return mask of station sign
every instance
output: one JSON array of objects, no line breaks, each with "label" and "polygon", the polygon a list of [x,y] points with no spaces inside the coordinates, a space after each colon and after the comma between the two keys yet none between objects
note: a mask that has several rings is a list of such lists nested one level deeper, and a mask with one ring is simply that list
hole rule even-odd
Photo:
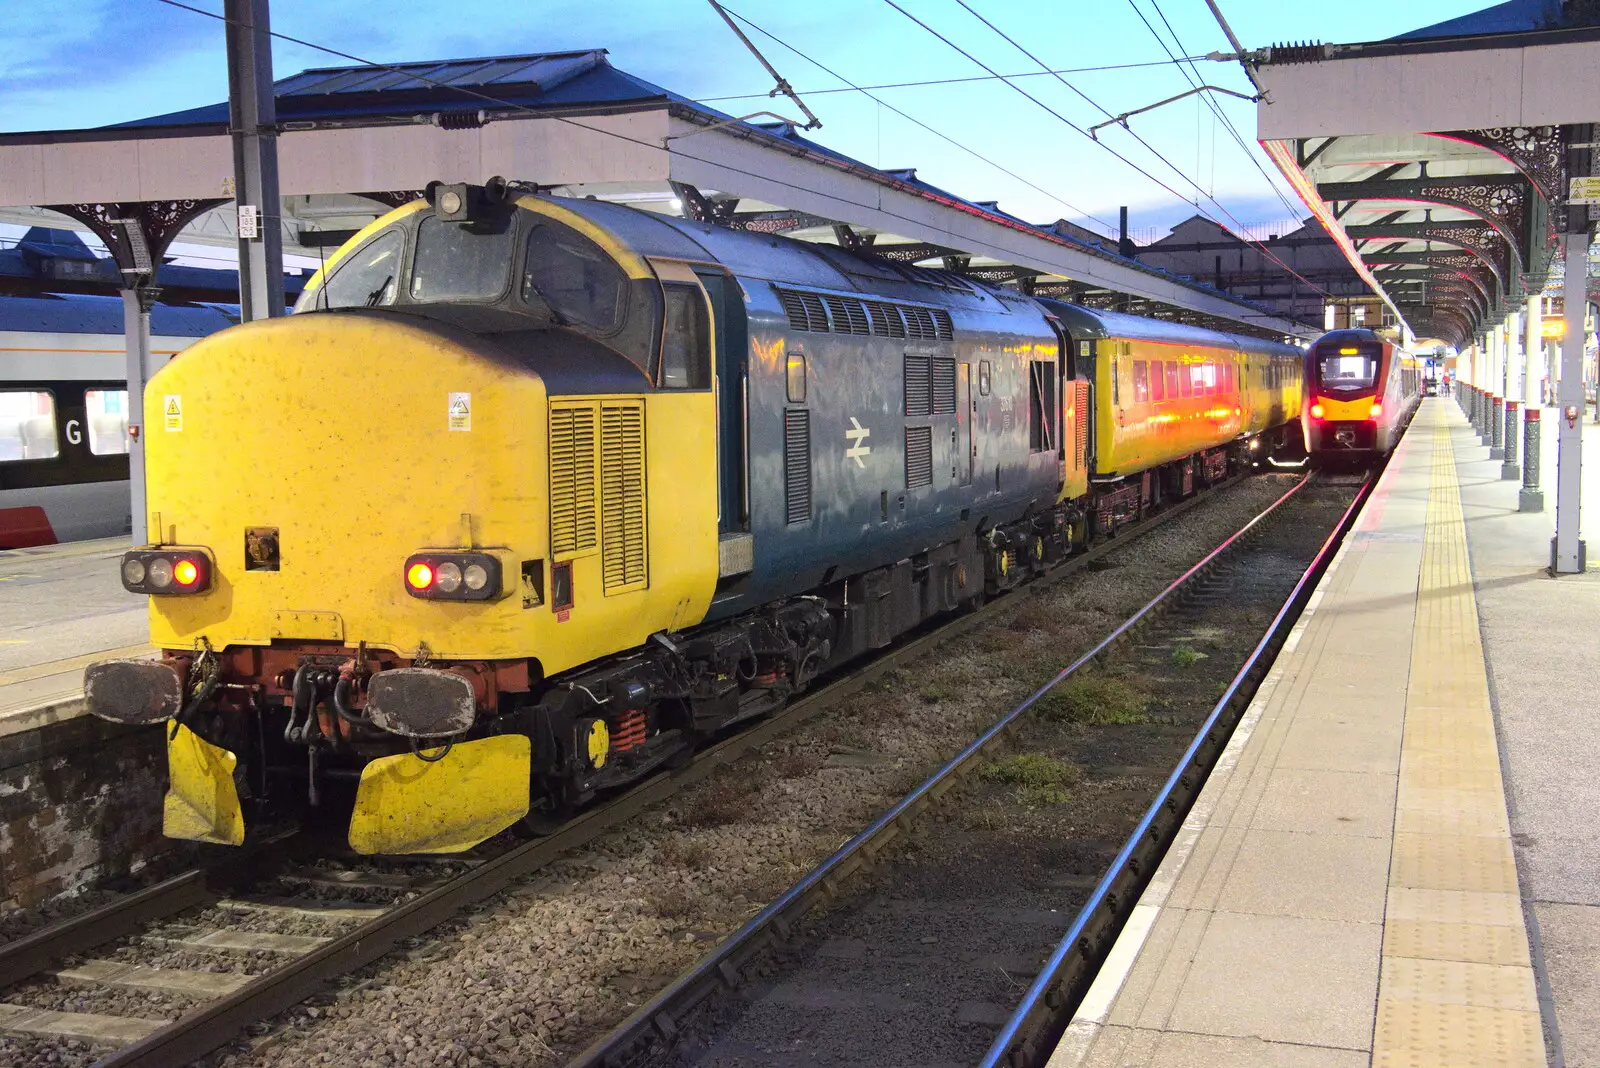
[{"label": "station sign", "polygon": [[1600,205],[1600,176],[1588,176],[1570,178],[1568,203],[1572,205]]}]

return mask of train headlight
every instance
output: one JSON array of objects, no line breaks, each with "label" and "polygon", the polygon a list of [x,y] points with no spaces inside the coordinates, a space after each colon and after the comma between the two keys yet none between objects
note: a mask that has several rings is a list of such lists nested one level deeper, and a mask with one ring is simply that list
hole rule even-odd
[{"label": "train headlight", "polygon": [[1317,419],[1323,418],[1325,411],[1324,407],[1320,403],[1316,403],[1311,406],[1310,411],[1312,418]]},{"label": "train headlight", "polygon": [[1382,416],[1382,406],[1378,403],[1371,404],[1370,413],[1370,418],[1375,420]]},{"label": "train headlight", "polygon": [[198,548],[177,549],[137,549],[124,554],[120,574],[125,589],[134,593],[154,595],[170,595],[198,593],[209,589],[214,568],[209,551]]},{"label": "train headlight", "polygon": [[423,599],[470,601],[487,601],[497,599],[502,593],[503,565],[497,557],[485,552],[458,552],[443,551],[416,553],[407,559],[404,571],[406,589],[411,595]]}]

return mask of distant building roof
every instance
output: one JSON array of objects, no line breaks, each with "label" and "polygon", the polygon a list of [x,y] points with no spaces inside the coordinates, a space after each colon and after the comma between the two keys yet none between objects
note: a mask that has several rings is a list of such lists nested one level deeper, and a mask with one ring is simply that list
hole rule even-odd
[{"label": "distant building roof", "polygon": [[1514,33],[1556,28],[1564,25],[1562,0],[1509,0],[1503,3],[1399,35],[1393,39],[1398,40]]},{"label": "distant building roof", "polygon": [[[311,69],[274,81],[279,123],[394,113],[399,105],[406,111],[466,112],[507,108],[537,110],[581,105],[642,103],[653,100],[683,99],[662,88],[616,69],[608,62],[604,48],[580,51]],[[225,102],[129,121],[109,128],[155,127],[226,124],[229,106]]]},{"label": "distant building roof", "polygon": [[[11,332],[105,334],[121,338],[124,331],[122,298],[84,295],[52,295],[43,297],[0,297],[0,331]],[[173,306],[157,303],[151,312],[151,331],[153,335],[173,337],[204,337],[238,322],[238,308],[220,305]]]}]

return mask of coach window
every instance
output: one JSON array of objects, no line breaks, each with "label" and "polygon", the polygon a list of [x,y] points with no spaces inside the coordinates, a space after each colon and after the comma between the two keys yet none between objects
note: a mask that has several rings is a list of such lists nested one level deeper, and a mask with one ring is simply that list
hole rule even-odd
[{"label": "coach window", "polygon": [[127,400],[127,390],[88,390],[85,395],[88,441],[92,455],[107,455],[124,454],[129,451]]},{"label": "coach window", "polygon": [[659,385],[665,388],[705,389],[710,387],[710,356],[705,301],[698,287],[683,285],[666,285],[665,290],[665,318],[659,379]]},{"label": "coach window", "polygon": [[1150,380],[1150,389],[1151,399],[1158,402],[1165,399],[1164,366],[1163,361],[1153,361],[1151,365]]},{"label": "coach window", "polygon": [[786,358],[787,399],[791,403],[796,404],[805,403],[807,390],[806,358],[803,352],[789,352]]},{"label": "coach window", "polygon": [[56,458],[59,451],[53,394],[43,391],[0,391],[0,462]]},{"label": "coach window", "polygon": [[1147,403],[1150,399],[1149,368],[1146,361],[1136,360],[1132,362],[1133,376],[1134,403],[1138,404]]},{"label": "coach window", "polygon": [[1182,365],[1176,361],[1165,362],[1166,395],[1170,398],[1177,399],[1181,394],[1180,379],[1182,375]]},{"label": "coach window", "polygon": [[384,306],[393,303],[396,293],[396,280],[399,276],[403,239],[400,231],[394,230],[378,237],[350,255],[322,285],[319,307],[330,309]]}]

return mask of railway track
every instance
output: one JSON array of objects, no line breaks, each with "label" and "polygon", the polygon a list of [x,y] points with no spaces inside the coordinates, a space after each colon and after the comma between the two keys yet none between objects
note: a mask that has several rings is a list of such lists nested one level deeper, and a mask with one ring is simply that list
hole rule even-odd
[{"label": "railway track", "polygon": [[[813,1063],[1042,1065],[1149,877],[1371,485],[1370,480],[1319,478],[1298,485],[1046,685],[995,722],[985,733],[576,1060],[578,1068]],[[1054,714],[1061,705],[1127,702],[1128,679],[1143,686],[1146,747],[1099,739],[1100,787],[1061,755],[1084,743],[1083,719]],[[1098,813],[1077,819],[1078,799]]]},{"label": "railway track", "polygon": [[[371,963],[613,828],[861,689],[880,676],[975,628],[1015,602],[1097,562],[1208,498],[1205,494],[1164,510],[1059,566],[1040,581],[911,639],[744,731],[698,754],[694,761],[586,812],[549,837],[510,846],[500,839],[459,860],[349,858],[335,868],[308,835],[268,842],[206,868],[197,868],[0,947],[0,1031],[115,1050],[93,1062],[101,1066],[186,1064],[235,1039],[249,1028],[319,993],[330,980]],[[53,987],[73,993],[58,1000],[72,1010],[42,1007],[53,999],[37,995]],[[154,998],[164,1018],[139,1014],[139,998]],[[34,992],[19,1005],[8,996],[20,989]]]}]

